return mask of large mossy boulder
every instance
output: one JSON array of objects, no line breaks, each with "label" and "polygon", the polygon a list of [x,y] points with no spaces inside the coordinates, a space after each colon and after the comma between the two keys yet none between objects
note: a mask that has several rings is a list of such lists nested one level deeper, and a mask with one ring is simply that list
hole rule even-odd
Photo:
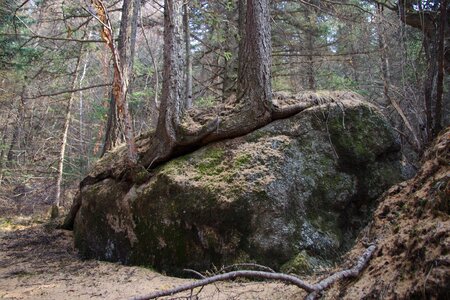
[{"label": "large mossy boulder", "polygon": [[344,251],[350,248],[359,229],[365,225],[376,198],[387,188],[400,180],[400,166],[398,148],[392,129],[377,109],[365,102],[353,99],[310,108],[290,118],[276,121],[245,136],[212,144],[160,166],[150,174],[137,174],[134,183],[106,179],[81,189],[81,206],[75,220],[75,243],[83,256],[150,266],[173,273],[187,267],[199,270],[238,262],[251,261],[288,271],[309,271],[320,265],[332,262]]}]

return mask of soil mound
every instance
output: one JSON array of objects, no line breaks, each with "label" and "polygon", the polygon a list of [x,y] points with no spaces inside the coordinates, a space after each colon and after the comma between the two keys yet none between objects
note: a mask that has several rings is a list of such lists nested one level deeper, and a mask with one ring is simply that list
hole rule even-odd
[{"label": "soil mound", "polygon": [[350,258],[355,259],[364,248],[366,243],[375,241],[379,247],[361,276],[356,281],[349,283],[345,282],[328,293],[328,297],[343,299],[450,299],[450,187],[449,183],[450,175],[450,127],[443,131],[424,156],[424,162],[422,168],[414,178],[394,186],[384,194],[371,222],[362,232],[356,245],[349,254]]}]

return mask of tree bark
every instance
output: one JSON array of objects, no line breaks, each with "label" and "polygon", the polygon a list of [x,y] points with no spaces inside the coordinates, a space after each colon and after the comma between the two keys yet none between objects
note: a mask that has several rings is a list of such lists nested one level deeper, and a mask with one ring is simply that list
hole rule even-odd
[{"label": "tree bark", "polygon": [[427,76],[424,81],[424,100],[426,123],[425,122],[426,140],[429,144],[433,139],[433,122],[434,124],[433,115],[433,95],[435,94],[436,68],[437,70],[436,61],[436,45],[435,36],[434,35],[430,36],[425,36],[423,42],[426,55],[427,59]]},{"label": "tree bark", "polygon": [[311,17],[311,12],[309,11],[310,7],[305,7],[304,15],[308,25],[306,29],[305,28],[307,43],[306,42],[307,50],[307,66],[306,68],[308,80],[308,89],[314,91],[316,90],[315,69],[314,64],[314,60],[313,56],[314,46],[315,30],[316,22],[314,18],[315,16],[315,12]]},{"label": "tree bark", "polygon": [[185,35],[185,40],[186,62],[185,80],[186,84],[185,91],[186,91],[185,100],[186,98],[185,108],[188,109],[192,106],[193,97],[192,92],[192,60],[191,47],[190,38],[189,15],[189,4],[187,0],[183,5],[183,19]]},{"label": "tree bark", "polygon": [[434,135],[435,137],[439,133],[442,128],[442,118],[443,96],[444,88],[443,90],[445,67],[445,30],[447,26],[448,21],[447,16],[447,0],[440,0],[440,15],[438,36],[437,55],[437,62],[438,66],[437,75],[437,85],[435,114]]},{"label": "tree bark", "polygon": [[[164,58],[163,83],[159,117],[156,129],[152,139],[144,142],[140,145],[141,151],[140,163],[147,168],[165,161],[176,155],[190,151],[212,141],[218,140],[228,137],[238,136],[251,131],[268,123],[272,119],[271,82],[270,70],[271,60],[271,49],[269,11],[269,0],[251,0],[247,1],[245,36],[241,43],[240,72],[240,90],[239,108],[234,111],[233,118],[222,122],[219,117],[212,118],[196,130],[192,131],[181,125],[185,92],[183,77],[184,72],[183,23],[182,17],[183,1],[179,0],[165,0],[164,27]],[[245,124],[239,121],[246,119]]]},{"label": "tree bark", "polygon": [[165,147],[173,148],[177,140],[177,128],[180,124],[181,116],[183,112],[183,102],[185,96],[184,89],[183,73],[184,69],[183,36],[183,23],[182,16],[183,0],[165,0],[164,19],[164,55],[163,82],[159,116],[156,130],[157,136],[161,136],[161,144],[167,143]]},{"label": "tree bark", "polygon": [[119,129],[121,127],[117,124],[119,117],[118,119],[116,107],[116,102],[112,93],[111,92],[110,98],[108,114],[105,132],[105,138],[100,156],[103,157],[107,152],[116,147],[125,141],[123,134]]},{"label": "tree bark", "polygon": [[[137,162],[137,151],[134,138],[134,133],[131,115],[129,111],[127,97],[130,78],[132,71],[137,26],[137,22],[140,6],[140,1],[134,0],[124,0],[123,4],[118,47],[115,47],[113,33],[108,14],[105,7],[101,1],[97,0],[92,1],[97,10],[98,17],[103,24],[102,32],[102,36],[110,49],[113,57],[114,69],[114,75],[110,107],[111,107],[109,117],[113,118],[117,115],[116,120],[107,121],[109,126],[113,126],[117,125],[119,132],[123,133],[125,142],[126,142],[128,151],[128,159],[130,164],[133,165]],[[115,128],[106,131],[110,134],[110,144],[113,145],[115,141],[114,138],[118,138],[115,134]],[[110,149],[104,148],[103,153]],[[109,146],[106,142],[104,146]],[[115,107],[114,110],[111,106]]]},{"label": "tree bark", "polygon": [[240,53],[237,92],[237,101],[248,114],[254,123],[264,122],[271,118],[272,104],[271,69],[272,58],[270,18],[268,0],[247,0],[245,32],[245,36],[240,46],[242,50]]},{"label": "tree bark", "polygon": [[[4,170],[4,166],[6,157],[6,148],[8,137],[8,129],[9,125],[7,121],[1,131],[1,135],[2,139],[0,141],[0,186],[2,185]],[[12,113],[10,108],[8,112],[6,120],[9,120]]]},{"label": "tree bark", "polygon": [[[21,135],[22,131],[24,116],[25,112],[25,108],[26,102],[25,104],[26,94],[26,88],[25,84],[22,88],[22,90],[18,106],[17,119],[15,123],[13,132],[9,148],[7,155],[7,160],[10,165],[15,159],[17,159],[17,156],[14,151],[18,148],[20,148]],[[18,163],[17,161],[15,162]]]},{"label": "tree bark", "polygon": [[[247,0],[245,38],[241,42],[238,88],[239,93],[236,107],[219,115],[211,117],[203,122],[193,130],[181,123],[183,112],[184,82],[183,78],[184,72],[183,25],[182,14],[183,0],[165,0],[164,27],[164,58],[163,83],[158,122],[155,132],[149,137],[143,137],[138,141],[140,154],[139,163],[144,167],[148,169],[166,161],[173,157],[193,150],[211,142],[227,138],[237,137],[250,132],[267,124],[274,119],[287,117],[315,104],[311,102],[303,102],[283,108],[275,107],[272,102],[271,76],[270,72],[271,58],[271,44],[268,0]],[[104,170],[95,174],[90,174],[81,184],[86,185],[109,176],[118,178],[127,172],[118,162],[118,166],[112,166],[110,170]]]}]

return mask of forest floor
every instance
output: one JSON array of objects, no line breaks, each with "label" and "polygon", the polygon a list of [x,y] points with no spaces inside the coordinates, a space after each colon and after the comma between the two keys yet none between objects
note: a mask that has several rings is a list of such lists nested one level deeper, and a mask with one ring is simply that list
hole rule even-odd
[{"label": "forest floor", "polygon": [[[53,224],[49,222],[45,213],[32,216],[15,215],[10,210],[8,216],[0,215],[0,299],[125,299],[176,286],[193,280],[168,277],[146,268],[125,266],[115,263],[80,259],[73,245],[72,232],[55,228]],[[296,299],[303,298],[305,293],[298,288],[278,283],[270,283],[243,281],[217,283],[206,287],[202,290],[196,289],[192,295],[199,294],[192,299]],[[190,293],[181,293],[169,299],[185,299],[189,297]]]}]

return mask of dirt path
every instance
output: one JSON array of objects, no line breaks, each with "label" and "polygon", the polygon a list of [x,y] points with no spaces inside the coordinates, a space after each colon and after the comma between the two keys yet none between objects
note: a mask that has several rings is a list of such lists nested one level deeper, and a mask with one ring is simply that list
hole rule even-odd
[{"label": "dirt path", "polygon": [[[12,221],[0,218],[0,299],[127,299],[133,296],[146,294],[156,290],[166,289],[188,281],[184,279],[168,277],[144,268],[123,266],[118,264],[91,260],[84,261],[78,258],[72,243],[72,233],[67,231],[54,229],[44,223],[38,224],[25,219],[16,218]],[[305,294],[297,288],[278,283],[247,282],[238,282],[234,281],[210,286],[202,290],[196,299],[301,299]],[[170,299],[189,298],[189,292]]]}]

